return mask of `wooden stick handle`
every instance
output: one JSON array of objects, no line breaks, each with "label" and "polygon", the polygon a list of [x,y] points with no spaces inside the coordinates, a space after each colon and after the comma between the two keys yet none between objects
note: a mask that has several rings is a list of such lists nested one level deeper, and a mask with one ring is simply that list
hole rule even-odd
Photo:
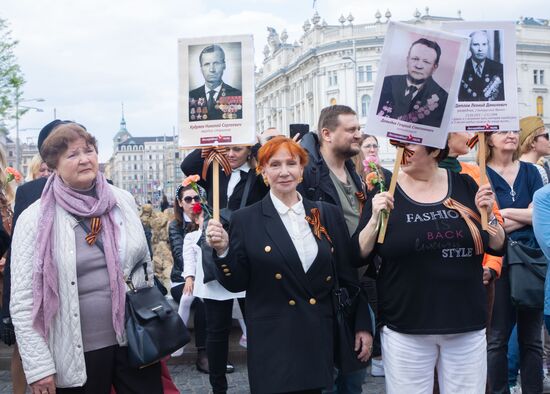
[{"label": "wooden stick handle", "polygon": [[219,163],[215,159],[212,164],[213,174],[212,184],[213,186],[213,194],[212,198],[213,204],[213,218],[218,221],[220,220],[220,210],[219,189],[220,191],[219,182]]},{"label": "wooden stick handle", "polygon": [[[404,152],[404,147],[399,147],[397,150],[395,163],[391,180],[390,185],[388,191],[393,197],[397,183],[398,174],[403,156]],[[385,236],[389,215],[389,211],[388,214],[384,216],[383,220],[383,224],[379,233],[377,242],[381,244],[384,243]]]},{"label": "wooden stick handle", "polygon": [[[480,186],[488,183],[486,168],[486,155],[485,132],[479,132],[478,135],[479,140],[478,144],[479,154],[480,181]],[[481,212],[481,223],[483,231],[488,229],[488,218],[487,211],[483,209]]]}]

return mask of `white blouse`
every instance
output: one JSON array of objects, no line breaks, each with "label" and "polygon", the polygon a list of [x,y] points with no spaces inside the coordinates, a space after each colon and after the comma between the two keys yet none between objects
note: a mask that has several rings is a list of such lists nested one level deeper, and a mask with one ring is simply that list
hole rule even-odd
[{"label": "white blouse", "polygon": [[305,272],[311,267],[318,253],[318,246],[310,227],[305,218],[306,217],[302,196],[298,192],[299,201],[289,208],[270,191],[270,196],[275,207],[290,237],[297,252]]}]

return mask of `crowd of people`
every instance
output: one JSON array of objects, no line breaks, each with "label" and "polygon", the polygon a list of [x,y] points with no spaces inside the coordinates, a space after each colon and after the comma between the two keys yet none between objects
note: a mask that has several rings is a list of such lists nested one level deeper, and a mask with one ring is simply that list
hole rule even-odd
[{"label": "crowd of people", "polygon": [[[229,333],[236,317],[243,332],[239,343],[247,349],[248,375],[251,393],[362,393],[369,362],[373,376],[385,376],[386,393],[542,393],[550,361],[550,341],[543,322],[550,328],[550,283],[546,282],[544,308],[527,308],[513,301],[507,252],[511,242],[542,250],[550,259],[550,170],[544,158],[550,154],[550,137],[539,116],[521,119],[520,130],[486,133],[484,150],[488,182],[484,182],[479,166],[461,161],[477,140],[468,133],[450,133],[445,149],[409,144],[399,146],[406,151],[398,173],[393,174],[380,165],[378,138],[363,133],[355,110],[339,104],[322,109],[316,131],[290,139],[273,127],[260,134],[256,146],[233,146],[222,150],[224,164],[219,179],[220,219],[212,217],[214,190],[212,169],[205,167],[206,156],[198,148],[187,155],[181,164],[181,183],[173,197],[173,219],[167,224],[173,261],[168,294],[186,325],[192,312],[198,371],[208,374],[213,393],[227,393],[227,374],[235,370],[228,357]],[[24,393],[28,385],[32,393],[169,393],[174,387],[163,360],[138,369],[131,365],[126,348],[126,278],[138,263],[147,267],[133,274],[134,287],[155,286],[151,256],[134,197],[110,183],[99,170],[96,139],[85,127],[75,122],[55,120],[40,130],[38,155],[34,158],[25,181],[17,189],[4,177],[6,162],[0,153],[0,246],[3,282],[1,339],[14,347],[11,369],[14,393]],[[348,327],[352,345],[342,347],[342,329]],[[341,358],[345,351],[356,361],[352,369]],[[386,189],[394,174],[398,184],[393,194]],[[340,311],[347,306],[347,325],[342,324]],[[384,243],[376,242],[381,229],[386,232]]]}]

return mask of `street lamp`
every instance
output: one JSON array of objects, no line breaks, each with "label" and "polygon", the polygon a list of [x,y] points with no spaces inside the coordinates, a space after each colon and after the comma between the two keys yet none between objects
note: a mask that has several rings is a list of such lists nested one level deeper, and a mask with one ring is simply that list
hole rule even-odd
[{"label": "street lamp", "polygon": [[355,106],[355,110],[359,113],[357,94],[357,70],[356,49],[356,43],[354,39],[353,42],[353,57],[347,56],[342,57],[342,59],[349,60],[353,63],[354,73],[354,86]]},{"label": "street lamp", "polygon": [[41,108],[25,106],[21,106],[20,103],[31,102],[42,102],[46,101],[42,98],[27,99],[21,100],[19,98],[19,91],[17,88],[15,98],[15,106],[16,128],[16,168],[20,171],[20,162],[21,158],[20,152],[19,127],[20,109],[27,110],[35,110],[38,112],[44,112]]}]

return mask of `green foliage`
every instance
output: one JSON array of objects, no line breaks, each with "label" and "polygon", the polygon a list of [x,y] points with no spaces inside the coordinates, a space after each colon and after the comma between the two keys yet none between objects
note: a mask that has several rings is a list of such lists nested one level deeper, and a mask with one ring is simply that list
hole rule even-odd
[{"label": "green foliage", "polygon": [[14,53],[14,49],[19,42],[12,38],[11,32],[5,19],[0,18],[0,118],[4,120],[15,117],[14,109],[16,101],[22,97],[22,88],[25,82],[24,77]]}]

